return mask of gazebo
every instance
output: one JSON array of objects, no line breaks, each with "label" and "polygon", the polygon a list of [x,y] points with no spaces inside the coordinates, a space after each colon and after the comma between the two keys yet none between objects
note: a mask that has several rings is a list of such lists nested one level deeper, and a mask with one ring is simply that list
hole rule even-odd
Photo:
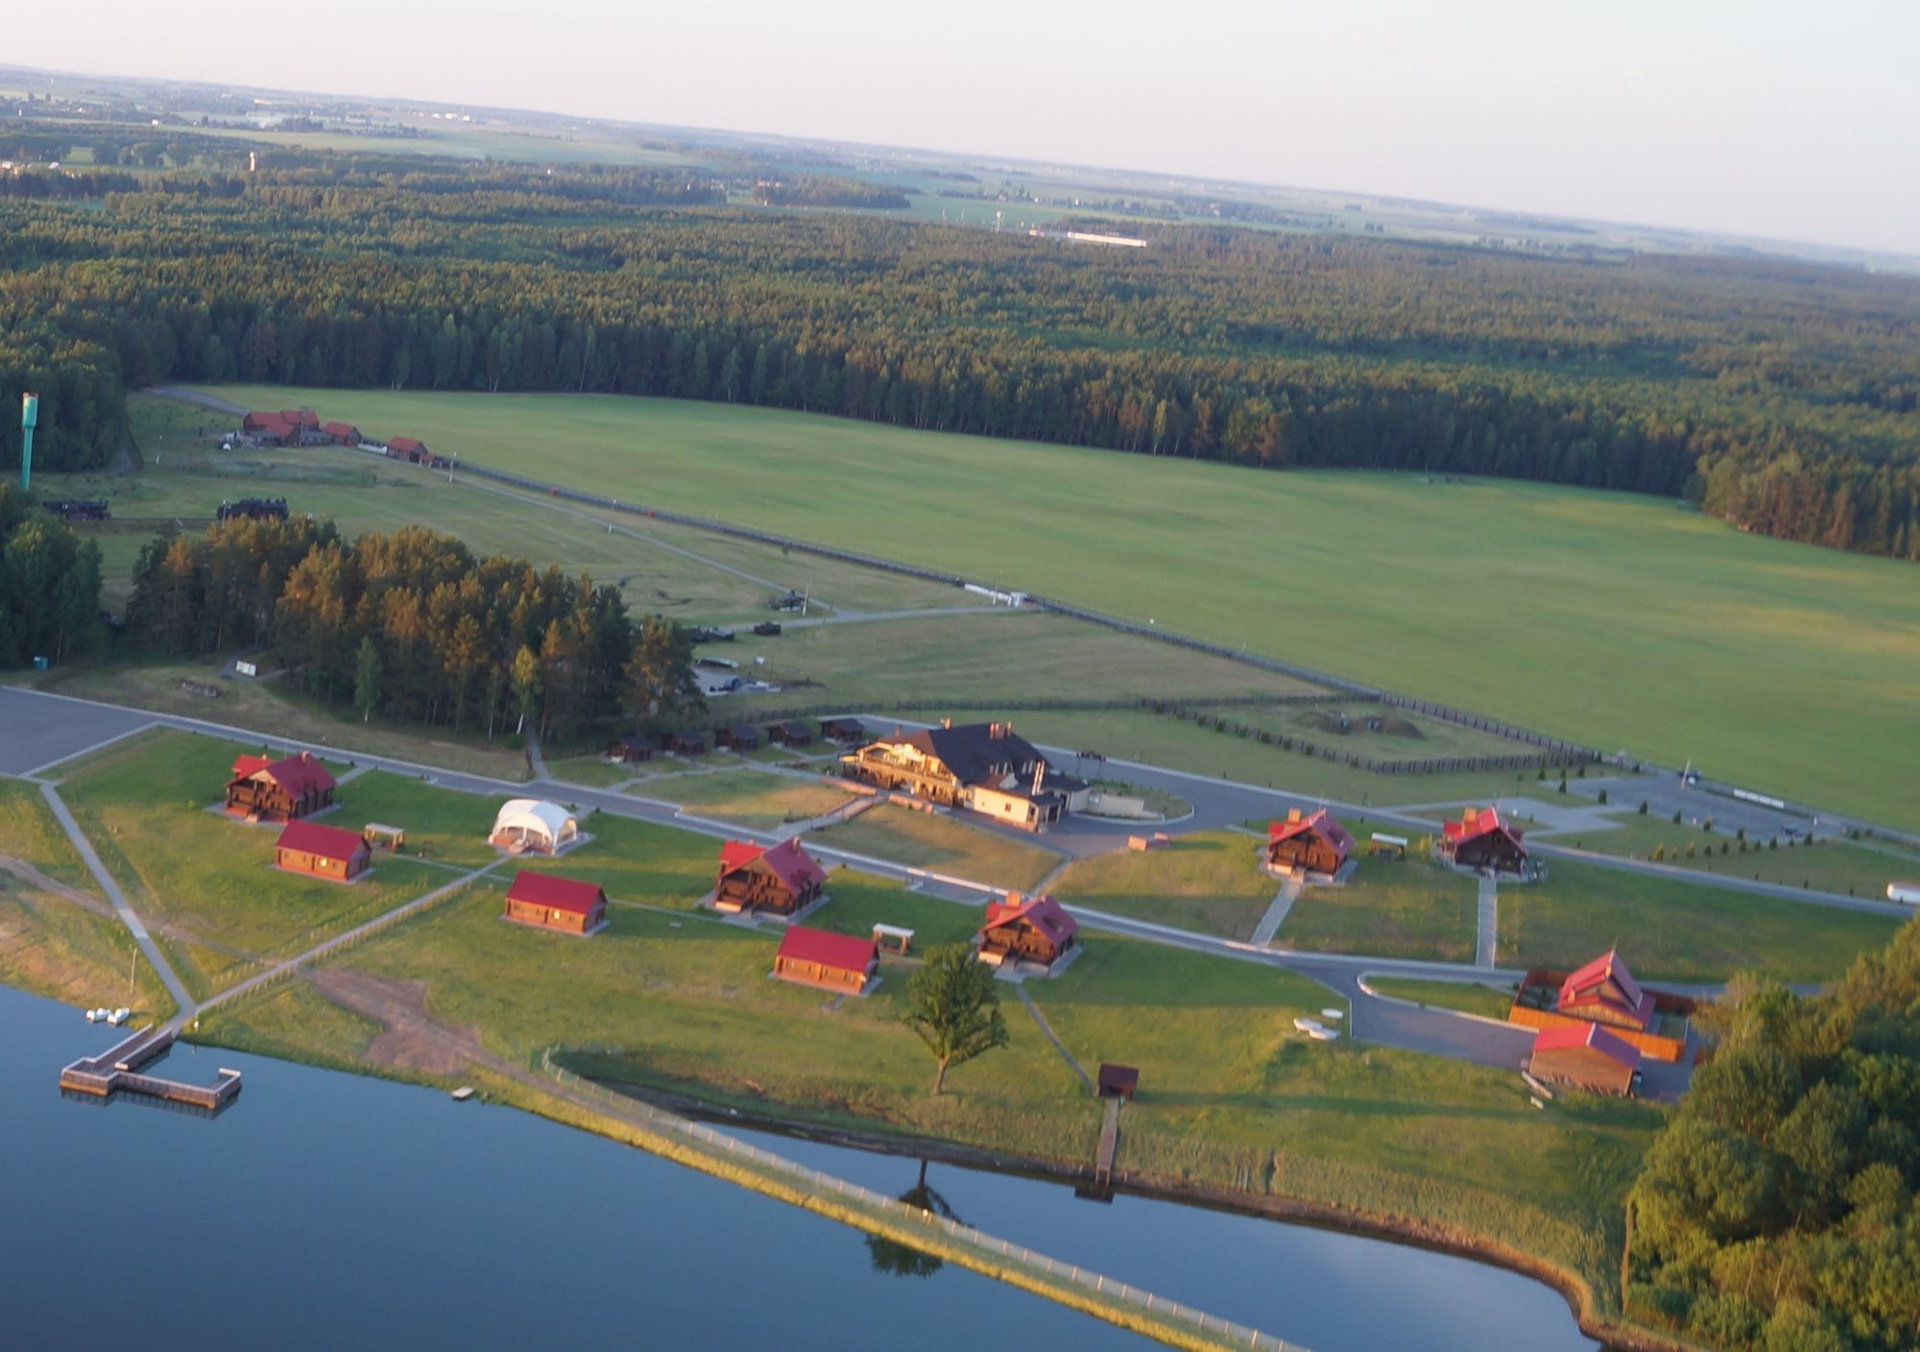
[{"label": "gazebo", "polygon": [[514,853],[529,852],[556,854],[576,841],[579,835],[577,818],[560,804],[545,800],[515,799],[507,802],[500,809],[489,837],[490,843]]}]

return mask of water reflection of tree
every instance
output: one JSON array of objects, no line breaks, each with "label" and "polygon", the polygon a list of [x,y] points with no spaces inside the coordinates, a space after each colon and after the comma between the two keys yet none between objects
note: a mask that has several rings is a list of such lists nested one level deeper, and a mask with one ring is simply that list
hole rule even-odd
[{"label": "water reflection of tree", "polygon": [[[868,1234],[866,1238],[873,1270],[888,1276],[929,1278],[945,1264],[939,1257],[881,1235]],[[958,1220],[945,1198],[926,1182],[927,1161],[921,1160],[916,1184],[900,1196],[899,1200],[918,1210],[952,1220]]]}]

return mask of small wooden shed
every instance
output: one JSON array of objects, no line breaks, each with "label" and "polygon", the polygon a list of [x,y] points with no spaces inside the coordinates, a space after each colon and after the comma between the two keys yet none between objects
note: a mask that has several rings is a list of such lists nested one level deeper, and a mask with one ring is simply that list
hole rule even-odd
[{"label": "small wooden shed", "polygon": [[517,873],[508,891],[503,918],[516,922],[578,935],[592,934],[605,925],[607,901],[603,888],[581,880],[522,870]]},{"label": "small wooden shed", "polygon": [[275,866],[286,871],[338,881],[350,881],[366,871],[371,865],[371,850],[362,836],[347,830],[295,819],[284,826],[275,848]]},{"label": "small wooden shed", "polygon": [[1640,1050],[1598,1024],[1579,1024],[1546,1028],[1536,1034],[1529,1070],[1539,1080],[1570,1085],[1595,1092],[1625,1096],[1631,1094],[1641,1058]]},{"label": "small wooden shed", "polygon": [[861,994],[878,969],[878,946],[871,938],[864,939],[795,925],[788,928],[776,956],[773,973],[779,979],[840,993]]},{"label": "small wooden shed", "polygon": [[1137,1088],[1139,1073],[1136,1067],[1104,1062],[1098,1067],[1097,1082],[1097,1096],[1101,1098],[1118,1098],[1131,1101]]}]

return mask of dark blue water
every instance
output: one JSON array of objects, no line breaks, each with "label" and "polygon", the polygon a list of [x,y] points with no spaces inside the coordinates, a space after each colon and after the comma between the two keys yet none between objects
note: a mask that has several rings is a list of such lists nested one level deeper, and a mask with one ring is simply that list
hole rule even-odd
[{"label": "dark blue water", "polygon": [[[54,1084],[60,1064],[117,1040],[69,1008],[0,987],[0,1348],[284,1349],[765,1348],[797,1349],[1133,1349],[1152,1345],[1098,1321],[949,1265],[927,1279],[876,1273],[865,1237],[844,1227],[606,1140],[527,1115],[421,1089],[228,1052],[178,1048],[160,1072],[207,1083],[221,1064],[244,1070],[245,1094],[216,1120],[119,1099],[103,1107],[61,1099]],[[1557,1294],[1530,1280],[1440,1253],[1133,1197],[1091,1204],[1056,1184],[932,1165],[926,1178],[962,1220],[1013,1241],[1253,1325],[1319,1352],[1572,1352],[1591,1348]],[[918,1162],[780,1138],[779,1152],[896,1195],[917,1184]]]},{"label": "dark blue water", "polygon": [[65,1007],[0,987],[0,1349],[294,1350],[389,1349],[816,1349],[1145,1348],[1154,1344],[995,1281],[949,1267],[927,1280],[877,1274],[858,1232],[648,1155],[514,1110],[454,1102],[437,1092],[226,1052],[178,1048],[159,1072],[199,1083],[227,1064],[245,1072],[243,1096],[217,1120],[116,1099],[104,1107],[62,1099],[55,1084],[61,1063],[106,1048],[119,1036]]}]

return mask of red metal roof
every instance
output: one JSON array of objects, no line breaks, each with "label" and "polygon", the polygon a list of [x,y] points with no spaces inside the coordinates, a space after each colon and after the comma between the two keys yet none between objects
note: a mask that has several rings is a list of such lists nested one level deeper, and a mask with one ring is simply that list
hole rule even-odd
[{"label": "red metal roof", "polygon": [[297,430],[296,422],[286,414],[275,411],[255,411],[247,414],[243,421],[243,430],[284,437],[294,435]]},{"label": "red metal roof", "polygon": [[1310,832],[1331,844],[1343,858],[1351,851],[1352,838],[1345,828],[1324,809],[1319,809],[1309,815],[1290,814],[1288,820],[1269,822],[1269,844],[1276,843]]},{"label": "red metal roof", "polygon": [[1061,943],[1077,934],[1077,922],[1050,895],[1021,899],[1011,893],[1006,901],[989,901],[986,922],[980,933],[1024,920],[1030,923],[1052,942]]},{"label": "red metal roof", "polygon": [[316,428],[319,422],[317,414],[311,409],[282,410],[279,416],[288,423],[290,427],[299,428]]},{"label": "red metal roof", "polygon": [[1636,1047],[1596,1023],[1558,1026],[1539,1030],[1533,1045],[1533,1052],[1588,1048],[1599,1052],[1626,1068],[1637,1068],[1642,1055]]},{"label": "red metal roof", "polygon": [[877,958],[878,949],[875,940],[845,935],[795,925],[789,927],[778,950],[778,957],[811,963],[850,972],[865,972]]},{"label": "red metal roof", "polygon": [[424,450],[423,444],[417,439],[407,436],[393,436],[387,444],[389,449],[406,453]]},{"label": "red metal roof", "polygon": [[[1602,1005],[1634,1018],[1644,1027],[1650,1021],[1654,1003],[1652,997],[1640,988],[1616,950],[1610,950],[1569,975],[1562,984],[1558,1006],[1565,1011],[1585,1005]],[[1618,989],[1618,995],[1608,989],[1609,984]]]},{"label": "red metal roof", "polygon": [[357,427],[343,422],[329,421],[323,425],[322,430],[331,435],[338,437],[350,435],[357,438],[359,434]]},{"label": "red metal roof", "polygon": [[1502,822],[1496,808],[1467,809],[1460,821],[1450,821],[1443,824],[1443,839],[1457,843],[1472,840],[1497,831],[1504,833],[1518,844],[1523,834],[1521,829]]},{"label": "red metal roof", "polygon": [[522,870],[517,873],[509,889],[508,899],[582,915],[587,915],[605,900],[603,889],[592,883],[554,875]]},{"label": "red metal roof", "polygon": [[786,889],[797,896],[809,886],[823,884],[826,880],[826,872],[805,850],[798,837],[791,837],[767,848],[754,843],[728,840],[723,844],[720,858],[722,874],[727,874],[758,861],[764,861]]},{"label": "red metal roof", "polygon": [[237,758],[234,764],[234,779],[248,778],[264,773],[292,796],[299,797],[308,789],[329,790],[337,786],[335,779],[310,752],[303,752],[276,762],[269,762],[263,757],[244,756]]},{"label": "red metal roof", "polygon": [[356,832],[301,820],[293,820],[285,826],[277,842],[277,849],[288,849],[348,863],[356,854],[366,850],[364,839]]}]

